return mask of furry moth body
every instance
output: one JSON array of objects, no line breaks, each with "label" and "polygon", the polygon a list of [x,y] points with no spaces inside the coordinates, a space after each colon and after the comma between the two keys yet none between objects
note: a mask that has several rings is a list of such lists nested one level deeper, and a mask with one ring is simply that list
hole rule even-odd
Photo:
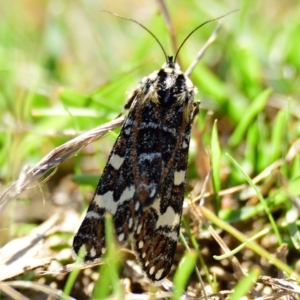
[{"label": "furry moth body", "polygon": [[144,78],[131,95],[125,107],[129,112],[111,152],[107,163],[85,217],[73,241],[73,248],[77,254],[81,247],[85,248],[85,261],[92,261],[102,256],[106,249],[104,216],[107,211],[112,214],[117,241],[121,243],[131,240],[139,264],[150,281],[159,281],[167,276],[171,268],[176,248],[180,227],[180,221],[184,197],[188,156],[191,128],[194,118],[198,111],[199,103],[194,99],[195,88],[190,80],[180,69],[171,56],[167,61],[161,69]]}]

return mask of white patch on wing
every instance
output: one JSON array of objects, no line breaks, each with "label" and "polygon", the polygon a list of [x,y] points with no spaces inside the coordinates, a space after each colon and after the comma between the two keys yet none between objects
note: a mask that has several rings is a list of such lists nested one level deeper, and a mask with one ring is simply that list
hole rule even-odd
[{"label": "white patch on wing", "polygon": [[114,201],[113,196],[113,191],[108,191],[108,192],[102,195],[98,195],[98,193],[93,200],[100,208],[104,208],[105,209],[113,214],[115,214],[117,207],[118,204]]},{"label": "white patch on wing", "polygon": [[143,248],[144,244],[143,240],[142,242],[141,240],[138,245],[139,250],[140,249]]},{"label": "white patch on wing", "polygon": [[102,216],[97,213],[93,211],[89,211],[88,213],[87,211],[85,218],[89,218],[87,219],[91,218],[100,219],[104,216]]},{"label": "white patch on wing", "polygon": [[156,187],[153,187],[151,190],[150,197],[153,197],[155,195],[156,191]]},{"label": "white patch on wing", "polygon": [[155,267],[153,266],[152,266],[149,271],[149,274],[152,275],[153,275],[154,271],[155,271]]},{"label": "white patch on wing", "polygon": [[183,150],[184,149],[188,147],[188,145],[184,139],[182,146]]},{"label": "white patch on wing", "polygon": [[[164,214],[161,214],[160,209],[160,203],[161,199],[159,198],[158,198],[154,201],[153,208],[155,208],[158,214],[158,219],[156,223],[156,229],[160,228],[158,227],[168,226],[172,228],[180,223],[180,215],[176,213],[175,212],[171,206],[169,206]],[[177,240],[177,235],[176,233],[176,239],[174,240]],[[173,236],[171,235],[170,237],[172,238]]]},{"label": "white patch on wing", "polygon": [[138,211],[140,204],[141,203],[137,202],[135,204],[135,211]]},{"label": "white patch on wing", "polygon": [[90,256],[95,257],[96,255],[96,251],[94,247],[92,248],[91,248],[90,252]]},{"label": "white patch on wing", "polygon": [[128,221],[128,227],[131,228],[132,228],[133,224],[133,218],[130,218]]},{"label": "white patch on wing", "polygon": [[134,186],[133,185],[128,188],[126,188],[121,195],[119,200],[115,201],[113,197],[113,191],[109,191],[106,193],[102,195],[96,195],[94,199],[92,200],[101,208],[103,208],[114,215],[116,213],[118,205],[122,205],[122,203],[133,198],[133,197],[135,190]]},{"label": "white patch on wing", "polygon": [[133,197],[135,190],[134,186],[133,185],[128,188],[126,188],[123,192],[118,202],[119,206],[120,205],[124,202],[133,198]]},{"label": "white patch on wing", "polygon": [[185,172],[186,174],[185,170],[181,171],[176,171],[174,174],[174,185],[178,185],[182,184],[185,180]]},{"label": "white patch on wing", "polygon": [[138,235],[140,233],[142,228],[142,224],[141,224],[139,225],[138,226],[136,232]]},{"label": "white patch on wing", "polygon": [[122,242],[123,241],[125,237],[124,233],[121,233],[118,237],[119,242]]},{"label": "white patch on wing", "polygon": [[161,198],[159,197],[155,199],[152,207],[156,210],[159,215],[160,215],[160,206]]},{"label": "white patch on wing", "polygon": [[175,212],[172,207],[169,206],[165,213],[159,216],[159,217],[156,224],[156,229],[160,226],[168,226],[172,227],[178,225],[180,221],[180,215],[176,213]]},{"label": "white patch on wing", "polygon": [[124,161],[124,157],[120,157],[119,155],[115,154],[113,154],[110,159],[109,164],[116,170],[118,170],[120,168]]},{"label": "white patch on wing", "polygon": [[156,272],[155,277],[155,279],[158,280],[160,279],[164,270],[165,269],[160,269]]}]

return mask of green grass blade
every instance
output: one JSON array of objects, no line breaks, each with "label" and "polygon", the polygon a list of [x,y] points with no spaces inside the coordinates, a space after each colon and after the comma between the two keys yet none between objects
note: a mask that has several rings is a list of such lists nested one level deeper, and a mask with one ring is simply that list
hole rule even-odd
[{"label": "green grass blade", "polygon": [[270,164],[277,159],[279,159],[282,155],[282,150],[286,147],[283,147],[284,138],[284,134],[287,130],[286,125],[287,120],[287,116],[285,111],[279,111],[275,119],[274,125],[272,133],[271,144],[271,155],[269,155],[270,160],[269,161],[268,165]]},{"label": "green grass blade", "polygon": [[180,298],[182,295],[186,287],[189,278],[196,265],[197,258],[197,254],[195,250],[191,250],[186,252],[184,256],[180,262],[178,267],[174,276],[174,292],[172,298],[172,300],[176,300]]},{"label": "green grass blade", "polygon": [[[212,176],[214,188],[214,190],[216,194],[220,191],[221,187],[220,178],[220,174],[221,154],[220,146],[219,142],[217,128],[217,119],[214,123],[212,132],[211,145],[211,157],[213,173]],[[216,210],[219,211],[220,207],[220,201],[219,197],[216,197]]]},{"label": "green grass blade", "polygon": [[271,89],[267,89],[257,96],[257,97],[251,104],[247,111],[243,112],[241,112],[242,116],[239,123],[236,128],[229,140],[229,144],[234,147],[236,147],[241,141],[245,133],[253,120],[264,108],[269,97],[271,93]]},{"label": "green grass blade", "polygon": [[123,299],[124,297],[121,286],[120,286],[118,274],[120,265],[120,254],[117,246],[115,242],[114,227],[112,217],[110,214],[107,214],[105,218],[105,223],[106,245],[106,253],[104,257],[105,262],[100,268],[100,272],[98,280],[96,281],[93,293],[93,299],[105,299],[113,292],[116,299]]},{"label": "green grass blade", "polygon": [[228,300],[238,300],[242,299],[242,297],[247,295],[250,291],[253,286],[260,275],[260,270],[257,268],[253,268],[255,269],[250,270],[249,274],[241,279],[236,286],[235,285],[234,291],[230,296]]},{"label": "green grass blade", "polygon": [[244,171],[234,159],[228,153],[227,155],[232,162],[235,166],[243,175],[247,181],[250,186],[254,189],[260,201],[264,207],[264,209],[268,217],[275,234],[276,234],[278,240],[278,244],[280,245],[282,244],[282,240],[277,226],[266,202],[256,185],[255,185],[251,179]]}]

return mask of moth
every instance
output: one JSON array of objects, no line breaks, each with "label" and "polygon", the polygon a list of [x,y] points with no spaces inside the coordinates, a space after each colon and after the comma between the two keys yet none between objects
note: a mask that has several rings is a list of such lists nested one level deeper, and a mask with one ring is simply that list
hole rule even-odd
[{"label": "moth", "polygon": [[[176,61],[177,54],[187,37],[179,48],[174,58],[166,54],[161,44],[151,32],[138,22],[157,40],[165,55],[166,62],[161,69],[142,79],[139,85],[131,94],[125,107],[129,112],[111,152],[85,217],[73,241],[73,248],[77,254],[83,246],[85,251],[84,261],[92,261],[102,256],[106,252],[105,229],[105,215],[107,211],[112,215],[116,238],[121,244],[131,240],[139,264],[149,280],[154,282],[161,281],[170,273],[175,252],[179,233],[186,181],[186,173],[192,123],[198,111],[199,102],[195,100],[196,89],[191,81],[180,69]],[[192,31],[188,37],[196,30],[207,22],[205,22]]]}]

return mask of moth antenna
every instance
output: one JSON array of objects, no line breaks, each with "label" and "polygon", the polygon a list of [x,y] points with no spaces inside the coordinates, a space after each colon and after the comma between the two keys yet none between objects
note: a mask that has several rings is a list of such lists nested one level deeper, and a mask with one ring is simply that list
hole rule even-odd
[{"label": "moth antenna", "polygon": [[183,41],[179,47],[176,53],[174,58],[174,62],[176,62],[176,60],[181,49],[185,43],[193,33],[197,31],[198,29],[206,24],[211,22],[214,21],[218,20],[235,12],[239,10],[238,9],[233,11],[232,11],[226,14],[216,18],[208,20],[203,23],[199,25],[189,33],[185,39]]},{"label": "moth antenna", "polygon": [[119,18],[133,22],[137,24],[147,31],[157,42],[162,50],[164,54],[167,63],[169,60],[169,58],[166,53],[161,43],[155,35],[146,27],[144,25],[133,19],[125,17],[109,11],[105,10],[101,10],[101,12],[109,13],[110,14]]}]

